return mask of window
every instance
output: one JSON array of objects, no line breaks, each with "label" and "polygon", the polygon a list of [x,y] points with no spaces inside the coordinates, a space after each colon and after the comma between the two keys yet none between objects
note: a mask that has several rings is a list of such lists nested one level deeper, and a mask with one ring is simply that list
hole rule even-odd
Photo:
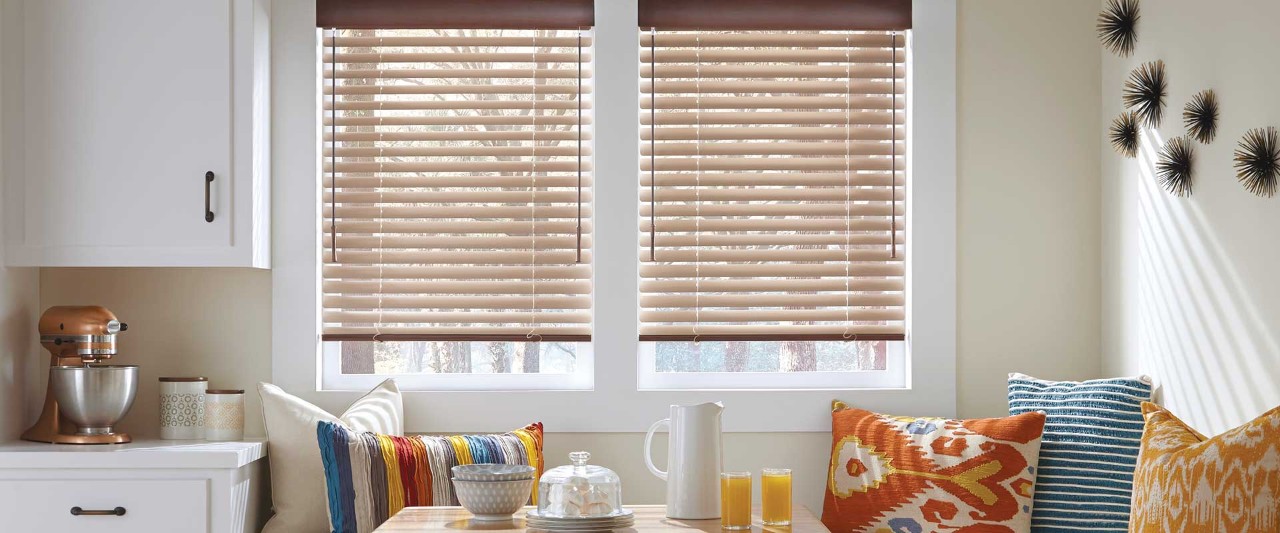
[{"label": "window", "polygon": [[[872,0],[739,0],[659,1],[664,7],[713,8],[714,14],[743,20],[744,12],[786,2],[792,15],[767,14],[766,19],[787,21],[789,28],[722,28],[700,19],[691,27],[667,27],[645,19],[652,0],[596,1],[592,34],[584,34],[584,103],[589,103],[583,148],[591,148],[590,223],[593,286],[591,343],[572,343],[575,350],[592,349],[596,356],[575,351],[573,375],[560,373],[570,358],[548,341],[539,345],[540,373],[486,373],[504,354],[489,354],[486,341],[470,341],[471,373],[435,373],[435,351],[448,351],[448,341],[421,341],[440,344],[401,345],[387,367],[407,394],[406,428],[413,431],[481,432],[524,425],[536,416],[553,432],[641,432],[670,405],[723,400],[728,406],[725,431],[823,431],[831,421],[822,408],[835,396],[881,412],[925,412],[955,415],[955,2],[917,0],[911,27],[851,27],[841,8],[901,5],[907,2]],[[641,245],[638,233],[649,221],[640,214],[640,141],[640,101],[646,78],[641,78],[641,38],[653,26],[660,32],[775,32],[898,31],[908,56],[903,112],[909,139],[899,188],[910,197],[896,223],[902,227],[908,340],[884,342],[884,371],[841,372],[832,369],[846,360],[877,366],[880,355],[868,350],[838,354],[815,344],[817,372],[759,372],[782,353],[779,341],[748,341],[747,372],[710,372],[729,354],[738,362],[741,346],[701,338],[698,358],[670,359],[665,372],[654,372],[657,342],[639,342]],[[438,12],[428,17],[414,13],[420,8],[487,6],[485,24],[523,8],[525,16],[563,0],[424,0],[316,0],[316,13],[308,3],[279,2],[274,5],[271,38],[275,44],[272,65],[273,183],[272,380],[318,406],[345,406],[384,377],[379,374],[342,374],[340,342],[323,342],[323,231],[325,203],[320,199],[331,183],[321,155],[326,131],[322,94],[326,34],[318,29],[456,32],[474,27]],[[365,19],[345,25],[332,19],[306,20],[324,8],[355,10],[377,7],[403,26]],[[802,15],[820,13],[824,27],[807,28],[795,23]],[[523,341],[510,341],[514,364],[523,372]],[[578,21],[552,29],[577,31]],[[450,27],[432,27],[430,20],[446,20]],[[725,377],[757,380],[736,385]],[[460,394],[456,389],[501,390]],[[696,361],[703,372],[683,372]],[[479,30],[530,30],[528,26]],[[853,343],[825,341],[848,349]],[[411,365],[431,369],[413,374]]]},{"label": "window", "polygon": [[664,2],[649,2],[652,27],[641,21],[640,206],[640,333],[643,373],[652,385],[745,385],[752,379],[674,376],[679,373],[844,373],[833,380],[790,378],[792,382],[836,386],[903,385],[906,329],[906,257],[908,34],[904,28],[846,30],[838,21],[770,22],[766,8],[760,20],[743,20],[692,9],[673,16]]},{"label": "window", "polygon": [[[592,313],[591,21],[579,9],[560,19],[538,22],[523,18],[506,23],[501,15],[480,17],[486,28],[469,27],[475,8],[448,12],[446,3],[423,3],[440,16],[397,18],[392,26],[362,22],[321,30],[322,81],[322,338],[325,342],[325,386],[366,383],[359,376],[402,374],[401,384],[435,386],[445,374],[539,374],[546,380],[525,382],[529,386],[589,386]],[[463,379],[445,388],[480,383]],[[510,381],[490,379],[497,388]]]}]

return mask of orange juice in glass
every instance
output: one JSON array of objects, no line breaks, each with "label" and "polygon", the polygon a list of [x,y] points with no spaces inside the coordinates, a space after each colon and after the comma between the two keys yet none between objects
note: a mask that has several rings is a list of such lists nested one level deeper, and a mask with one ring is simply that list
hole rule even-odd
[{"label": "orange juice in glass", "polygon": [[747,472],[723,472],[721,476],[722,501],[721,510],[721,517],[722,529],[729,530],[747,530],[751,528],[752,486],[751,474]]},{"label": "orange juice in glass", "polygon": [[792,517],[792,477],[790,469],[767,468],[762,470],[761,482],[762,488],[762,522],[768,526],[790,526]]}]

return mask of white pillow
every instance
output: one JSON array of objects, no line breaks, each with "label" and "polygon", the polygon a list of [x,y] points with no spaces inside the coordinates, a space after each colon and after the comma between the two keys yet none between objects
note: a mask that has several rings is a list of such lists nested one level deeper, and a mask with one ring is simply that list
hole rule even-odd
[{"label": "white pillow", "polygon": [[355,402],[338,418],[314,405],[288,393],[270,383],[258,383],[267,437],[274,515],[264,527],[263,533],[320,533],[330,531],[324,473],[316,435],[318,422],[322,420],[345,425],[354,430],[396,435],[403,435],[403,406],[401,394],[393,379],[387,379]]}]

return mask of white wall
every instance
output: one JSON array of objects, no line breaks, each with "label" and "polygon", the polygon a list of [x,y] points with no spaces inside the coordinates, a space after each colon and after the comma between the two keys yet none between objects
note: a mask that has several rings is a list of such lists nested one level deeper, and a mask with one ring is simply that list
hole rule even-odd
[{"label": "white wall", "polygon": [[[16,439],[27,426],[28,420],[24,409],[27,401],[23,386],[28,368],[47,366],[48,356],[40,348],[36,339],[35,320],[39,311],[38,270],[33,268],[10,268],[0,267],[0,441]],[[0,53],[8,55],[15,52],[5,45]],[[11,94],[0,94],[0,99],[13,99]],[[10,105],[3,105],[4,110],[15,109]],[[5,135],[0,135],[1,144]],[[0,236],[5,233],[0,227]]]},{"label": "white wall", "polygon": [[[1121,112],[1120,94],[1129,71],[1143,62],[1160,59],[1166,63],[1169,85],[1165,123],[1155,132],[1144,136],[1138,160],[1123,159],[1101,139],[1103,187],[1103,370],[1109,374],[1150,374],[1156,379],[1165,405],[1203,432],[1216,433],[1239,424],[1280,403],[1280,236],[1280,199],[1255,198],[1236,182],[1231,155],[1242,134],[1253,127],[1280,126],[1280,100],[1275,96],[1280,77],[1274,58],[1280,39],[1273,25],[1280,17],[1280,2],[1252,0],[1162,0],[1142,3],[1137,50],[1131,58],[1120,58],[1103,51],[1102,118],[1107,124]],[[1193,195],[1188,199],[1173,198],[1157,186],[1153,173],[1156,142],[1183,134],[1181,108],[1195,92],[1212,87],[1222,102],[1218,137],[1211,145],[1196,145],[1196,174]]]},{"label": "white wall", "polygon": [[994,416],[1007,413],[1006,373],[1014,371],[1053,380],[1093,378],[1099,373],[1099,184],[1097,151],[1099,64],[1094,28],[1097,7],[1093,2],[1050,0],[971,0],[960,2],[958,80],[959,258],[958,360],[959,408],[962,416]]},{"label": "white wall", "polygon": [[[1048,0],[964,0],[959,3],[958,69],[959,151],[958,162],[959,342],[957,386],[960,416],[999,416],[1005,413],[1004,373],[1015,370],[1052,378],[1093,377],[1098,371],[1097,188],[1098,73],[1100,60],[1091,32],[1096,9],[1091,3]],[[157,403],[154,378],[162,374],[198,374],[210,376],[218,386],[252,389],[255,382],[271,380],[271,272],[230,269],[43,269],[39,285],[42,306],[76,302],[105,304],[133,326],[120,339],[122,360],[142,365],[144,378],[134,410],[123,422],[124,430],[155,434]],[[766,465],[795,468],[797,498],[819,511],[830,442],[826,433],[735,433],[726,436],[726,468],[755,470]],[[663,484],[647,472],[641,458],[641,433],[556,433],[552,427],[545,446],[552,465],[562,463],[570,450],[585,449],[622,475],[630,503],[663,501]],[[251,392],[247,433],[262,434],[256,395]],[[42,397],[41,378],[28,371],[28,401]],[[1033,246],[1031,240],[1044,235],[1054,242]],[[409,409],[431,410],[431,405],[409,405]],[[1018,109],[1006,109],[1004,102],[1016,102]]]}]

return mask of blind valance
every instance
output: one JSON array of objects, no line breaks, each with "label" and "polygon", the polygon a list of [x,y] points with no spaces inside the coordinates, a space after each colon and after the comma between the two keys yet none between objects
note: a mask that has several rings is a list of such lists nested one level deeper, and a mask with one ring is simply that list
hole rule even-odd
[{"label": "blind valance", "polygon": [[577,30],[326,30],[323,34],[323,194],[321,199],[323,242],[323,337],[327,340],[509,340],[586,341],[591,335],[591,33]]},{"label": "blind valance", "polygon": [[589,28],[594,25],[594,0],[316,0],[317,27],[351,29],[565,29]]},{"label": "blind valance", "polygon": [[641,31],[641,67],[640,340],[902,340],[905,315],[906,38],[901,32],[785,31],[647,31]]},{"label": "blind valance", "polygon": [[911,0],[639,0],[638,24],[643,29],[678,30],[855,30],[871,31],[906,30],[911,28],[912,18]]}]

